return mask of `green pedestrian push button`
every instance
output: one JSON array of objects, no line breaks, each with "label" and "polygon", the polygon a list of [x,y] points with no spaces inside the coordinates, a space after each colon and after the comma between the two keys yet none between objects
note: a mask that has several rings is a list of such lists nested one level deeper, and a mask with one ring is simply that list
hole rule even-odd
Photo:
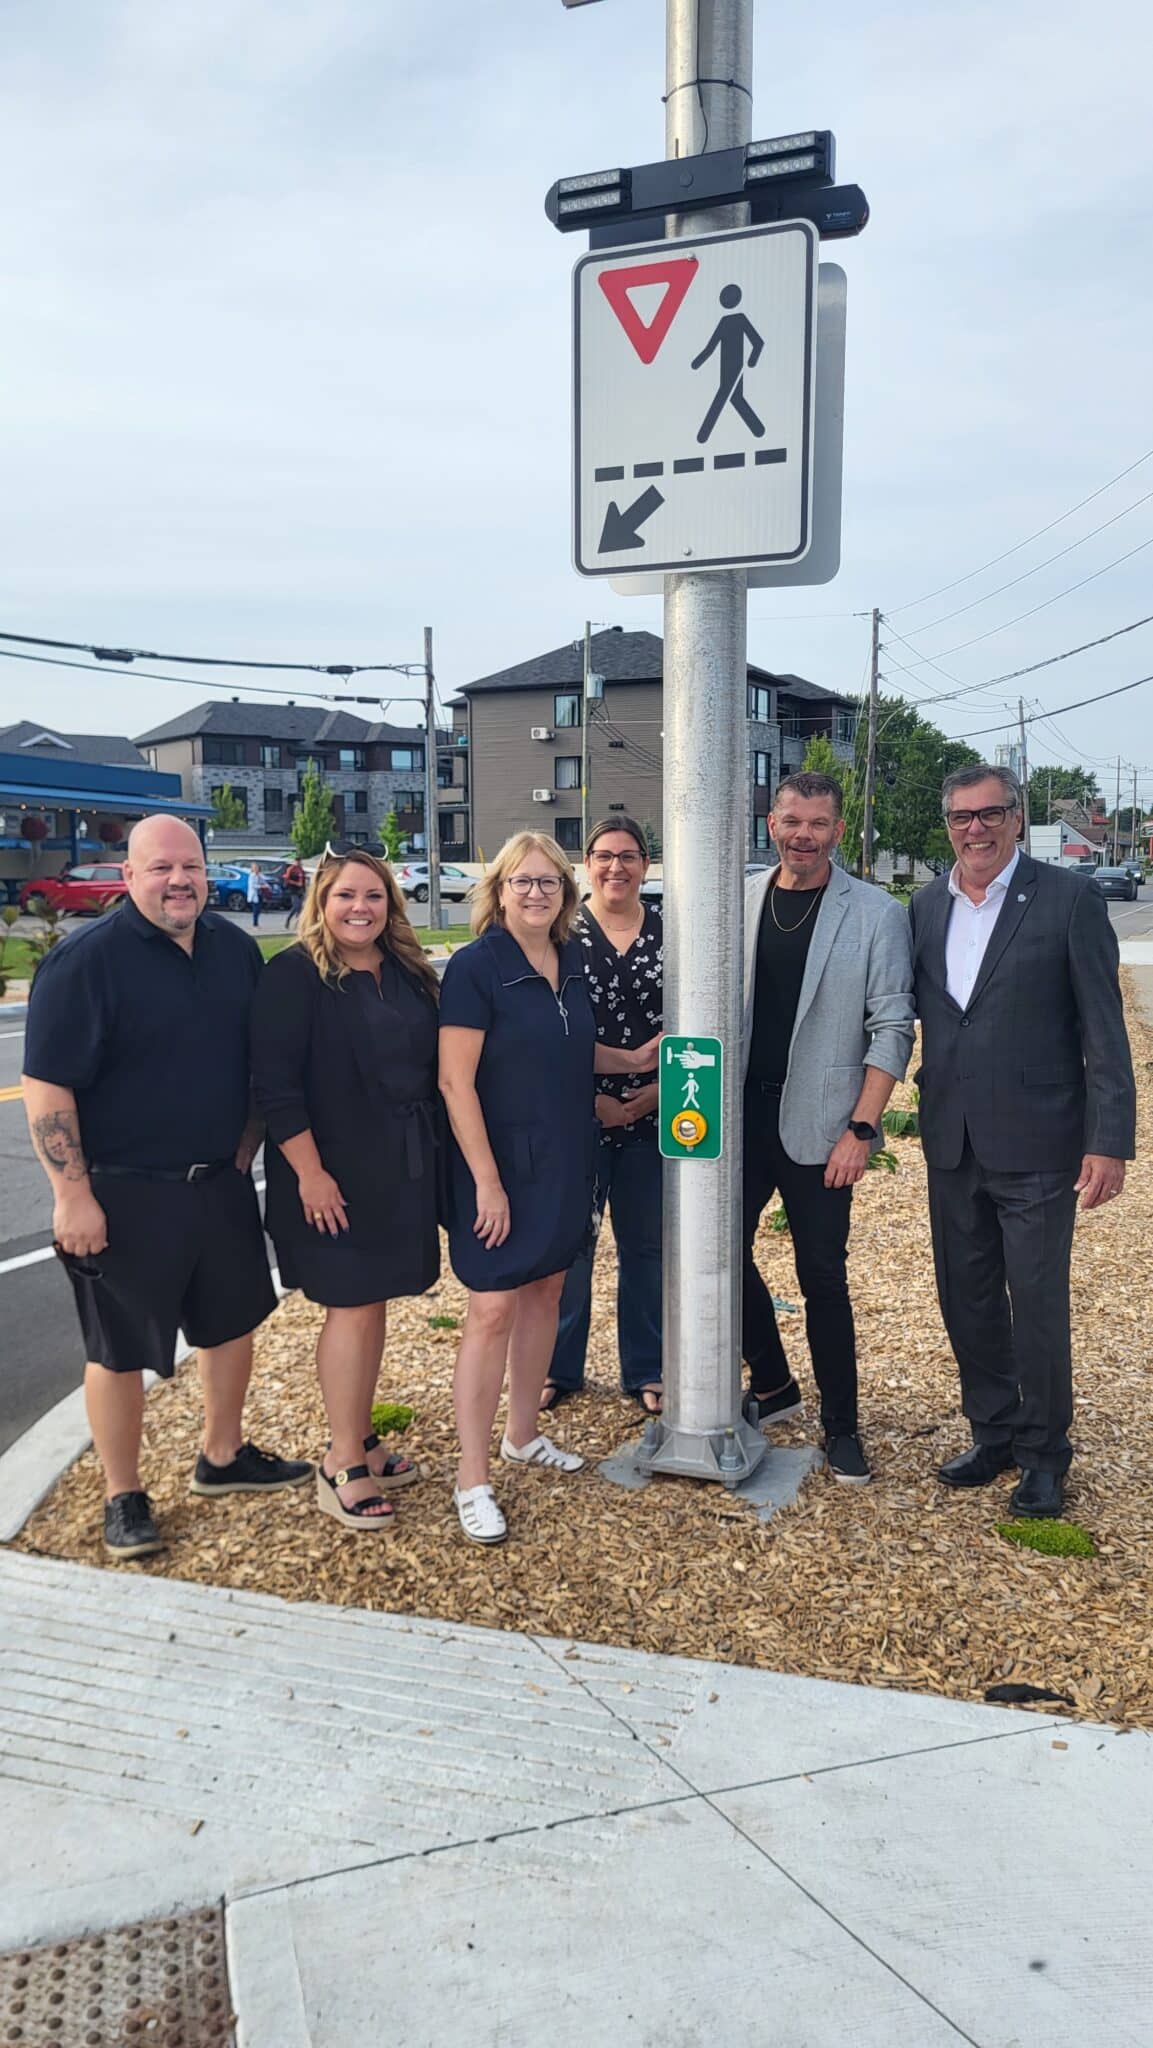
[{"label": "green pedestrian push button", "polygon": [[721,1155],[723,1067],[723,1047],[719,1038],[699,1035],[671,1036],[662,1037],[660,1052],[658,1126],[660,1151],[663,1157],[675,1159],[699,1158],[716,1159]]}]

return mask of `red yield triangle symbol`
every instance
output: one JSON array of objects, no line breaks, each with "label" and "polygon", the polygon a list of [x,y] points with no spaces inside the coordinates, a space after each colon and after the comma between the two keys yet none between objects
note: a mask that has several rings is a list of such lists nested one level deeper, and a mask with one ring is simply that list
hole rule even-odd
[{"label": "red yield triangle symbol", "polygon": [[[689,289],[698,268],[695,256],[639,266],[625,270],[606,270],[598,274],[598,283],[641,361],[647,365],[653,362]],[[666,291],[652,320],[646,325],[640,318],[628,294],[638,287],[665,284]]]}]

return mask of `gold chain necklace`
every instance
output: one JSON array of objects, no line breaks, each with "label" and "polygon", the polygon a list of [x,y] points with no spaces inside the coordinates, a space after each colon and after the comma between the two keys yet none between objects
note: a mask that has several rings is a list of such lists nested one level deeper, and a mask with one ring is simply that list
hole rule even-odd
[{"label": "gold chain necklace", "polygon": [[784,935],[798,931],[816,907],[827,886],[827,883],[813,893],[812,900],[804,913],[793,925],[782,925],[777,915],[775,907],[776,883],[771,887],[769,893],[772,918],[777,930]]}]

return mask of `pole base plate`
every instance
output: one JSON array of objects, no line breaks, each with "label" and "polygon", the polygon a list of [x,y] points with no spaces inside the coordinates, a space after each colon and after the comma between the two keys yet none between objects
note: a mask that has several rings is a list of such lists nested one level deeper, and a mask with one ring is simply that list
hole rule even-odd
[{"label": "pole base plate", "polygon": [[637,1469],[649,1473],[687,1476],[720,1483],[731,1489],[739,1486],[756,1470],[766,1455],[766,1438],[742,1419],[734,1427],[709,1432],[688,1428],[655,1416],[647,1429],[635,1456]]}]

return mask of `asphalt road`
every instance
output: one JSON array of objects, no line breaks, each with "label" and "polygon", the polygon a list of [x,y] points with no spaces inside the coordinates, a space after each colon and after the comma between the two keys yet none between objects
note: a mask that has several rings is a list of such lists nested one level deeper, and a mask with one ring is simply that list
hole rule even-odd
[{"label": "asphalt road", "polygon": [[[51,1250],[51,1195],[44,1175],[30,1149],[21,1100],[10,1092],[18,1087],[23,1051],[23,1025],[14,1020],[6,1023],[0,1007],[0,1452],[22,1434],[43,1412],[79,1384],[84,1362],[68,1286]],[[1153,938],[1153,882],[1142,890],[1136,904],[1110,903],[1110,915],[1119,938]],[[269,917],[262,928],[280,929],[283,919]]]}]

